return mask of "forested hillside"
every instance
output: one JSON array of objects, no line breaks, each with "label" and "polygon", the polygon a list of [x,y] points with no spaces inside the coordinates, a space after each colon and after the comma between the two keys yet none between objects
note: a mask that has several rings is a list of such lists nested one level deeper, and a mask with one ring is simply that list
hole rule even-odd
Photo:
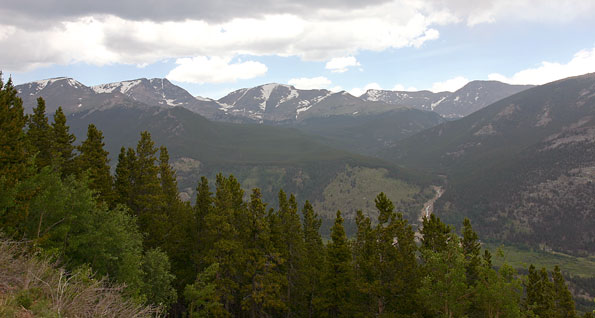
[{"label": "forested hillside", "polygon": [[[110,173],[103,133],[93,124],[88,125],[86,139],[77,147],[61,108],[56,109],[51,122],[45,112],[45,102],[40,98],[32,116],[24,116],[22,103],[10,81],[0,85],[0,226],[3,235],[36,252],[32,259],[24,249],[6,249],[11,242],[0,244],[3,252],[0,271],[0,313],[6,317],[21,312],[35,316],[55,316],[74,317],[80,314],[64,310],[57,303],[62,295],[72,295],[65,282],[80,283],[81,288],[95,284],[94,279],[125,286],[121,293],[125,306],[105,308],[101,313],[89,312],[80,316],[107,317],[118,316],[117,309],[132,308],[139,317],[154,311],[149,305],[156,305],[173,317],[377,317],[577,317],[572,298],[559,268],[537,270],[531,266],[526,277],[521,277],[505,264],[494,270],[490,253],[481,253],[479,239],[466,219],[460,236],[433,215],[423,220],[418,241],[413,228],[383,192],[374,199],[377,218],[372,220],[359,211],[355,219],[357,230],[353,240],[346,237],[342,213],[337,211],[329,243],[324,243],[320,234],[321,219],[308,201],[299,207],[294,195],[278,191],[278,208],[269,208],[258,188],[251,190],[248,199],[236,177],[218,174],[212,185],[206,177],[195,180],[197,197],[192,203],[180,201],[175,171],[169,161],[169,152],[165,146],[156,147],[149,132],[141,132],[136,147],[121,148],[114,174]],[[21,283],[22,272],[13,264],[43,264],[39,256],[61,263],[65,271],[47,269],[48,277],[58,277],[59,297],[54,297],[55,285],[39,286],[38,282],[46,277],[32,276],[36,283]],[[81,299],[73,299],[71,309],[81,305]],[[110,289],[98,292],[100,300]]]},{"label": "forested hillside", "polygon": [[446,175],[448,181],[445,193],[436,204],[436,213],[452,224],[458,223],[465,217],[471,218],[482,235],[488,239],[577,255],[590,256],[595,250],[595,225],[593,217],[595,192],[593,181],[595,163],[594,159],[595,143],[595,75],[586,74],[535,87],[502,100],[459,120],[442,124],[398,143],[384,155],[407,166]]}]

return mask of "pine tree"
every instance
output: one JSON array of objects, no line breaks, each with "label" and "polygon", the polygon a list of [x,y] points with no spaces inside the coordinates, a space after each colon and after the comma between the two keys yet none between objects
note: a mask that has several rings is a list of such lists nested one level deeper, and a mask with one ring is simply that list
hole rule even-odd
[{"label": "pine tree", "polygon": [[321,220],[314,211],[312,206],[307,200],[302,208],[304,243],[305,248],[304,273],[304,290],[306,306],[306,312],[304,316],[310,318],[319,316],[315,309],[314,300],[318,298],[321,287],[321,275],[323,267],[324,255],[324,247],[320,233]]},{"label": "pine tree", "polygon": [[192,241],[191,245],[193,249],[192,255],[193,261],[197,269],[201,269],[208,265],[204,259],[205,251],[209,242],[206,237],[208,230],[206,227],[206,217],[209,215],[213,208],[213,201],[212,192],[210,191],[208,179],[204,176],[202,176],[200,181],[197,185],[196,190],[196,202],[194,208],[194,218],[193,225],[196,229],[190,233],[192,233]]},{"label": "pine tree", "polygon": [[355,297],[357,305],[357,311],[364,313],[377,313],[379,298],[377,291],[375,290],[378,271],[377,271],[375,259],[378,254],[376,236],[371,224],[370,218],[363,215],[363,211],[359,210],[356,213],[356,220],[357,232],[353,248],[353,253],[355,273],[354,274],[356,282],[357,292]]},{"label": "pine tree", "polygon": [[394,205],[384,193],[380,193],[375,200],[376,207],[378,211],[378,224],[372,229],[369,218],[364,218],[360,211],[356,220],[358,231],[355,247],[356,268],[358,273],[358,280],[360,295],[365,305],[361,311],[381,316],[408,315],[414,314],[416,310],[415,301],[415,290],[419,284],[416,254],[417,248],[415,244],[413,229],[407,223],[402,214],[394,212]]},{"label": "pine tree", "polygon": [[496,318],[500,317],[517,318],[521,317],[520,302],[522,287],[519,281],[515,278],[516,274],[513,268],[506,263],[502,265],[498,271],[494,270],[489,260],[484,260],[477,270],[477,277],[475,285],[472,288],[472,295],[473,299],[472,306],[472,317],[477,317]]},{"label": "pine tree", "polygon": [[340,211],[337,211],[335,222],[331,230],[331,242],[328,243],[325,264],[322,279],[322,291],[318,302],[321,317],[350,317],[352,309],[352,298],[354,287],[354,282],[351,250],[345,232],[343,225],[343,219]]},{"label": "pine tree", "polygon": [[245,230],[241,231],[244,245],[243,249],[244,259],[242,263],[245,267],[245,272],[246,278],[241,289],[247,292],[242,296],[241,306],[251,318],[271,316],[269,315],[279,309],[284,309],[285,305],[282,300],[281,292],[284,276],[276,270],[280,261],[279,256],[275,253],[269,237],[270,232],[266,218],[266,206],[262,201],[260,190],[256,188],[252,192],[250,202],[247,211],[245,222]]},{"label": "pine tree", "polygon": [[552,273],[554,293],[555,309],[556,313],[556,317],[561,318],[573,318],[577,317],[575,306],[572,296],[566,285],[565,280],[559,268],[556,264]]},{"label": "pine tree", "polygon": [[242,256],[242,244],[236,224],[236,215],[246,210],[245,205],[242,200],[243,196],[243,192],[237,180],[232,176],[226,178],[218,174],[216,180],[216,190],[213,202],[213,208],[209,209],[208,213],[205,217],[206,240],[205,244],[204,261],[208,264],[219,263],[219,270],[216,281],[217,285],[218,297],[223,305],[225,310],[232,315],[239,314],[241,308],[236,302],[235,297],[240,285],[236,279],[241,271],[241,267],[243,263]]},{"label": "pine tree", "polygon": [[160,147],[159,164],[159,178],[161,182],[161,186],[163,194],[165,197],[165,201],[167,206],[172,207],[180,203],[180,200],[178,194],[178,189],[176,177],[176,173],[169,163],[169,154],[167,149],[164,145]]},{"label": "pine tree", "polygon": [[429,219],[424,216],[420,232],[422,235],[422,249],[427,249],[431,250],[435,252],[439,252],[446,249],[450,235],[450,227],[445,224],[437,217],[433,214],[431,214]]},{"label": "pine tree", "polygon": [[554,304],[554,287],[552,283],[549,279],[548,274],[545,268],[542,268],[541,271],[537,271],[533,265],[530,265],[528,272],[529,271],[525,285],[526,292],[525,305],[525,310],[534,314],[540,317],[554,317],[555,313]]},{"label": "pine tree", "polygon": [[472,228],[470,220],[466,217],[463,222],[463,234],[462,245],[464,256],[465,254],[466,268],[467,282],[470,286],[474,285],[478,277],[478,270],[481,263],[480,253],[481,251],[481,245],[479,242],[478,236]]},{"label": "pine tree", "polygon": [[[401,213],[391,212],[393,207],[391,202],[384,196],[378,196],[376,208],[384,214],[389,214],[388,222],[380,225],[380,218],[376,229],[379,245],[380,258],[378,267],[380,271],[379,278],[382,303],[379,303],[379,314],[386,312],[388,316],[397,314],[405,316],[414,314],[417,310],[417,304],[415,300],[415,293],[420,284],[419,270],[416,257],[417,249],[414,230]],[[383,204],[382,201],[388,201],[388,204]]]},{"label": "pine tree", "polygon": [[116,195],[116,203],[123,204],[132,207],[132,198],[134,178],[133,173],[135,170],[136,157],[134,149],[122,147],[118,156],[118,162],[115,170],[114,183],[114,188]]},{"label": "pine tree", "polygon": [[53,147],[52,142],[52,138],[53,132],[46,115],[46,110],[45,101],[41,97],[37,99],[37,106],[33,110],[33,114],[28,119],[28,123],[27,138],[31,153],[36,154],[36,158],[35,162],[38,168],[43,168],[52,164],[52,151]]},{"label": "pine tree", "polygon": [[103,135],[101,131],[96,128],[93,124],[89,124],[87,132],[87,138],[78,148],[80,154],[76,160],[77,166],[80,172],[87,173],[89,180],[89,187],[96,192],[97,197],[99,201],[107,203],[112,202],[115,196],[112,186],[113,181],[110,172],[108,153],[104,148]]},{"label": "pine tree", "polygon": [[160,147],[159,164],[159,177],[161,184],[161,189],[163,196],[163,203],[162,207],[163,211],[159,214],[163,221],[160,230],[163,234],[162,248],[166,251],[175,269],[176,281],[175,283],[179,290],[182,290],[184,286],[191,283],[198,273],[193,261],[193,245],[192,234],[196,229],[192,207],[187,203],[182,202],[178,194],[178,188],[175,171],[169,162],[169,154],[166,147]]},{"label": "pine tree", "polygon": [[293,317],[299,312],[302,306],[303,296],[303,286],[301,286],[302,278],[303,259],[305,250],[304,247],[303,235],[295,196],[292,193],[288,201],[285,196],[285,193],[281,190],[279,194],[280,200],[287,203],[280,204],[279,214],[281,227],[281,246],[280,253],[283,260],[282,270],[286,275],[286,279],[287,285],[284,291],[284,296],[288,311],[285,317]]},{"label": "pine tree", "polygon": [[224,309],[219,300],[216,289],[217,287],[215,282],[219,267],[219,263],[214,263],[207,267],[198,275],[194,284],[186,286],[184,292],[184,296],[189,305],[187,312],[189,318],[206,318],[211,317],[213,318],[228,317],[229,315]]},{"label": "pine tree", "polygon": [[66,123],[66,117],[63,112],[61,107],[59,107],[54,114],[54,121],[52,125],[52,150],[51,152],[54,159],[53,161],[59,169],[63,178],[74,173],[75,173],[74,158],[74,148],[75,136],[69,132],[69,127]]},{"label": "pine tree", "polygon": [[17,96],[18,92],[14,87],[10,78],[5,85],[3,82],[0,73],[0,190],[5,193],[7,188],[13,185],[24,176],[27,161],[26,146],[26,139],[24,131],[26,120],[21,99]]},{"label": "pine tree", "polygon": [[167,216],[164,210],[165,202],[160,180],[156,154],[157,150],[149,132],[145,131],[141,133],[136,149],[136,160],[134,161],[133,180],[133,184],[131,196],[131,210],[138,218],[139,226],[142,232],[146,233],[145,246],[153,248],[161,246],[164,242],[167,231]]},{"label": "pine tree", "polygon": [[422,279],[420,288],[417,291],[418,298],[422,304],[422,308],[426,310],[431,317],[443,317],[448,318],[465,316],[470,302],[469,298],[472,294],[466,283],[465,262],[459,239],[455,234],[450,234],[446,241],[446,245],[439,251],[427,248],[422,248],[422,258],[424,259],[423,270],[425,277]]}]

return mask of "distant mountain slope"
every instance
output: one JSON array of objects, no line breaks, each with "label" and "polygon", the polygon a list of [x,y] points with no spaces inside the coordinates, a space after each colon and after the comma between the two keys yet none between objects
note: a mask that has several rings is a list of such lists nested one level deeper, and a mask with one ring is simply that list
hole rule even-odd
[{"label": "distant mountain slope", "polygon": [[401,108],[384,103],[364,101],[345,92],[334,93],[324,89],[303,90],[287,85],[271,83],[255,87],[237,90],[218,100],[228,114],[237,117],[244,117],[260,122],[270,122],[297,121],[313,117],[323,117],[335,115],[352,115],[362,113],[376,113]]},{"label": "distant mountain slope", "polygon": [[532,87],[531,85],[511,85],[495,81],[472,81],[453,93],[449,92],[443,92],[435,93],[428,91],[407,92],[403,91],[369,90],[359,98],[364,100],[373,101],[379,101],[395,105],[420,109],[434,111],[447,118],[458,118],[466,116],[482,108],[499,100]]},{"label": "distant mountain slope", "polygon": [[359,98],[369,101],[378,101],[394,105],[405,106],[428,111],[433,111],[436,106],[453,93],[449,92],[443,92],[435,93],[426,90],[422,91],[398,91],[384,90],[370,89]]},{"label": "distant mountain slope", "polygon": [[434,107],[434,110],[445,117],[452,118],[464,117],[487,106],[504,98],[533,87],[532,85],[511,85],[496,81],[472,81],[453,93]]},{"label": "distant mountain slope", "polygon": [[92,86],[92,90],[99,94],[113,94],[115,91],[121,93],[136,101],[153,106],[172,107],[179,106],[193,111],[208,118],[216,118],[223,113],[220,104],[213,100],[199,97],[195,97],[182,88],[173,84],[167,79],[156,78],[150,79],[143,78],[134,80]]},{"label": "distant mountain slope", "polygon": [[504,99],[457,121],[445,123],[420,133],[398,143],[383,156],[408,166],[448,175],[447,189],[435,208],[440,215],[453,222],[458,222],[463,216],[470,216],[483,234],[495,239],[571,252],[577,254],[595,252],[595,139],[595,73],[562,80],[530,89]]},{"label": "distant mountain slope", "polygon": [[378,175],[389,184],[397,182],[400,186],[387,190],[391,198],[404,198],[411,210],[415,212],[424,183],[415,175],[378,159],[357,155],[332,148],[317,141],[318,138],[307,135],[295,129],[253,124],[236,124],[211,121],[182,107],[113,107],[102,110],[92,110],[76,113],[69,117],[69,122],[78,139],[84,139],[87,125],[93,123],[104,132],[106,145],[114,165],[121,146],[135,147],[140,131],[148,130],[157,144],[167,146],[178,174],[180,188],[187,199],[192,196],[200,176],[205,175],[214,180],[216,173],[233,174],[248,188],[259,187],[269,202],[274,202],[279,189],[296,194],[301,201],[308,199],[327,209],[318,212],[330,218],[337,209],[343,209],[348,218],[352,218],[358,208],[370,213],[375,213],[372,206],[368,207],[355,186],[350,183],[346,187],[355,189],[349,194],[359,197],[359,206],[345,206],[325,203],[324,190],[346,169],[356,168],[366,172],[354,179],[362,184],[369,176]]},{"label": "distant mountain slope", "polygon": [[118,92],[111,94],[97,94],[90,88],[71,78],[62,77],[37,81],[16,86],[26,111],[30,113],[37,104],[37,97],[43,97],[46,102],[47,112],[51,114],[60,106],[63,108],[64,112],[68,114],[89,109],[96,109],[108,107],[115,105],[131,105],[135,103],[124,95]]},{"label": "distant mountain slope", "polygon": [[399,141],[414,134],[444,122],[445,120],[436,113],[414,109],[405,108],[385,112],[378,114],[339,115],[322,117],[311,117],[290,125],[306,133],[323,137],[321,141],[338,148],[362,154],[376,156]]}]

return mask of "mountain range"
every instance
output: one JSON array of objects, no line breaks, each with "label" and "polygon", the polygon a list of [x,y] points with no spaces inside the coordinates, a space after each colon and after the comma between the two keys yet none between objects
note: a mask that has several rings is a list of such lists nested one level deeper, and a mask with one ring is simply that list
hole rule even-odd
[{"label": "mountain range", "polygon": [[360,99],[371,101],[379,101],[394,105],[416,108],[423,110],[434,111],[446,118],[461,118],[481,109],[499,100],[527,89],[533,87],[533,85],[511,85],[496,81],[472,81],[454,92],[441,92],[435,93],[428,91],[406,92],[408,91],[392,91],[371,89],[361,96]]},{"label": "mountain range", "polygon": [[339,115],[358,116],[374,114],[406,108],[411,108],[436,112],[447,118],[456,118],[465,116],[502,98],[506,97],[530,87],[526,86],[510,85],[493,81],[474,81],[453,93],[448,92],[434,93],[428,91],[408,92],[369,90],[359,98],[346,92],[333,92],[323,89],[301,90],[289,85],[272,83],[234,91],[218,100],[192,95],[182,88],[173,84],[168,79],[140,79],[104,84],[88,87],[71,78],[54,78],[18,85],[17,88],[26,106],[35,105],[35,99],[40,96],[44,97],[52,107],[62,106],[66,113],[73,113],[91,108],[106,108],[115,105],[140,103],[151,106],[168,107],[181,106],[212,120],[243,122],[272,123],[295,122],[314,117],[326,117]]}]

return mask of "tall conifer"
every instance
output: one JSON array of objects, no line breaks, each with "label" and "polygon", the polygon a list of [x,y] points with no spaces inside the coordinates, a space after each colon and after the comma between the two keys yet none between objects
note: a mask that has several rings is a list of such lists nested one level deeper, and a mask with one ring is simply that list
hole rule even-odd
[{"label": "tall conifer", "polygon": [[76,139],[74,135],[69,132],[69,127],[66,122],[66,117],[60,106],[54,114],[54,120],[52,124],[52,154],[54,158],[54,162],[59,169],[63,177],[70,175],[75,173],[74,158],[74,143]]},{"label": "tall conifer", "polygon": [[52,165],[52,151],[53,147],[52,142],[52,137],[53,133],[46,114],[46,108],[44,99],[40,97],[37,100],[37,106],[33,108],[33,114],[29,116],[28,123],[27,138],[31,153],[36,154],[36,158],[35,162],[38,168]]},{"label": "tall conifer", "polygon": [[302,208],[303,222],[303,229],[305,250],[304,273],[304,290],[306,306],[306,312],[304,316],[310,318],[318,316],[315,305],[315,299],[319,298],[322,271],[324,263],[324,247],[320,233],[321,220],[314,211],[312,206],[307,200]]},{"label": "tall conifer", "polygon": [[565,280],[560,270],[559,266],[556,265],[552,273],[553,284],[555,305],[556,317],[561,318],[573,318],[577,317],[575,309],[575,305],[571,294],[566,285]]},{"label": "tall conifer", "polygon": [[80,153],[76,161],[78,170],[89,175],[89,187],[96,192],[97,198],[103,202],[110,203],[114,199],[113,182],[110,172],[108,153],[104,148],[103,135],[101,131],[96,128],[94,124],[89,124],[87,132],[87,138],[78,148]]},{"label": "tall conifer", "polygon": [[3,182],[8,187],[14,185],[17,181],[23,177],[27,161],[25,136],[24,129],[26,122],[22,101],[17,95],[17,91],[14,87],[10,78],[5,85],[3,82],[0,73],[0,179],[4,177],[4,181],[0,181],[0,190]]},{"label": "tall conifer", "polygon": [[318,301],[321,316],[334,318],[339,317],[351,317],[353,308],[352,299],[354,288],[354,282],[351,250],[345,232],[343,225],[343,219],[340,211],[337,211],[335,222],[331,230],[331,242],[328,243],[324,270],[322,280],[322,293]]},{"label": "tall conifer", "polygon": [[[279,214],[281,226],[281,256],[284,261],[282,266],[282,270],[286,275],[287,286],[285,287],[284,296],[288,309],[286,317],[293,317],[301,310],[303,299],[302,275],[304,252],[304,246],[303,235],[295,196],[291,194],[288,201],[285,197],[282,201],[287,202],[280,206]],[[286,196],[282,190],[279,194],[280,198]]]}]

